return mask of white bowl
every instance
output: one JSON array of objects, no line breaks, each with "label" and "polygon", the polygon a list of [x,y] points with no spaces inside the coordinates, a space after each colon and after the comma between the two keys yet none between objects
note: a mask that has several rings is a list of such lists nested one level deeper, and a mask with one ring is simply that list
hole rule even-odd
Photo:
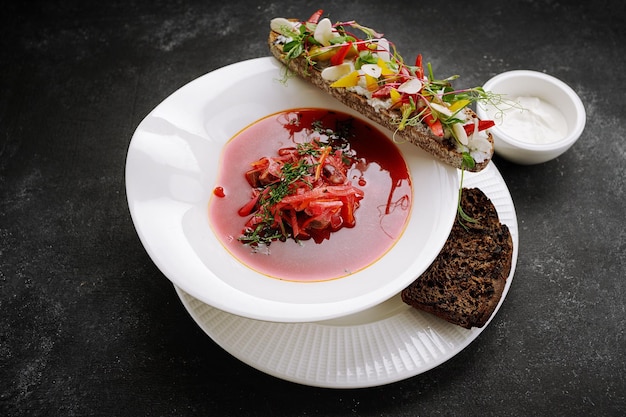
[{"label": "white bowl", "polygon": [[233,64],[205,75],[184,86],[162,102],[138,125],[129,146],[126,165],[126,192],[131,216],[140,239],[150,257],[164,275],[185,292],[205,303],[224,311],[244,317],[275,322],[310,322],[340,317],[370,308],[396,295],[425,270],[438,254],[448,236],[455,218],[459,180],[457,170],[439,163],[413,145],[405,143],[398,144],[410,170],[413,192],[413,205],[406,229],[394,246],[375,263],[346,277],[320,282],[297,282],[274,279],[260,274],[233,258],[215,235],[209,223],[208,203],[216,183],[222,147],[239,131],[257,120],[280,111],[297,108],[323,108],[341,111],[363,119],[360,115],[310,84],[297,78],[290,78],[285,85],[279,81],[284,75],[281,64],[268,57]]},{"label": "white bowl", "polygon": [[[582,101],[572,88],[559,79],[541,72],[526,70],[514,70],[497,75],[486,82],[483,87],[487,91],[500,95],[506,100],[513,100],[520,96],[527,97],[536,97],[559,111],[565,120],[566,128],[564,136],[560,139],[544,143],[535,143],[520,138],[519,131],[503,130],[503,118],[497,116],[499,109],[487,104],[478,104],[477,113],[481,119],[490,119],[495,121],[497,125],[490,129],[494,139],[495,152],[502,157],[518,164],[527,165],[543,163],[553,159],[564,153],[577,141],[584,129],[586,121],[586,114]],[[508,115],[504,114],[504,124]]]}]

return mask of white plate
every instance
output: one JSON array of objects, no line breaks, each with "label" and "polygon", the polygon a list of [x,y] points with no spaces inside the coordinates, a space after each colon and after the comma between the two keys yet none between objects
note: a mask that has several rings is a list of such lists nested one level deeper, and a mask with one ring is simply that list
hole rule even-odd
[{"label": "white plate", "polygon": [[260,320],[288,322],[305,322],[336,318],[372,307],[398,293],[427,268],[444,244],[454,221],[458,184],[457,170],[436,162],[416,147],[407,143],[398,145],[411,172],[414,205],[405,231],[388,253],[370,266],[340,279],[311,283],[293,282],[267,278],[233,258],[218,239],[208,223],[208,203],[216,183],[222,148],[237,132],[261,118],[277,112],[295,108],[314,107],[336,110],[362,117],[312,85],[294,76],[282,85],[282,65],[272,57],[244,61],[216,70],[189,83],[164,100],[139,124],[129,146],[126,167],[126,188],[130,212],[142,244],[159,269],[179,288],[203,302],[233,314]]},{"label": "white plate", "polygon": [[518,258],[518,230],[517,219],[512,199],[504,181],[494,164],[490,163],[487,168],[479,173],[465,173],[464,187],[479,187],[493,202],[503,223],[509,227],[514,245],[511,271],[501,300],[485,327],[468,330],[451,324],[432,315],[418,311],[404,304],[398,295],[379,305],[357,314],[338,319],[312,323],[276,323],[252,320],[227,313],[203,303],[178,288],[176,290],[187,311],[200,327],[221,347],[235,357],[254,368],[282,379],[306,385],[333,388],[359,388],[383,385],[415,376],[441,364],[454,356],[471,343],[489,324],[502,304],[510,288]]}]

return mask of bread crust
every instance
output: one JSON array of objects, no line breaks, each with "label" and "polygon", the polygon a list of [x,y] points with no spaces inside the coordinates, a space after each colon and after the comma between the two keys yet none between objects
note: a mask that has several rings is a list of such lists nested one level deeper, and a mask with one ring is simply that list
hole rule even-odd
[{"label": "bread crust", "polygon": [[[397,125],[393,123],[400,115],[397,111],[384,109],[376,109],[368,103],[364,96],[344,88],[331,88],[329,82],[323,79],[320,71],[310,66],[305,58],[301,56],[294,59],[287,59],[282,50],[282,46],[278,41],[280,34],[274,31],[270,30],[268,41],[270,51],[274,57],[284,64],[288,69],[369,119],[390,130],[396,132],[395,137],[409,142],[419,147],[440,161],[456,168],[478,173],[487,166],[493,155],[493,136],[487,131],[487,139],[491,145],[491,151],[486,159],[480,163],[476,162],[473,167],[463,166],[463,154],[457,150],[455,145],[449,140],[438,137],[432,133],[428,127],[421,123],[414,126],[407,126],[401,131],[397,131]],[[477,116],[471,109],[465,108],[468,118],[476,118]]]},{"label": "bread crust", "polygon": [[463,189],[462,207],[467,214],[476,220],[476,223],[468,223],[464,226],[455,221],[451,232],[439,255],[424,273],[405,289],[401,293],[402,301],[415,308],[435,315],[449,322],[468,329],[475,327],[483,327],[492,315],[501,299],[512,266],[513,248],[512,238],[508,227],[500,222],[495,208],[492,203],[479,188]]}]

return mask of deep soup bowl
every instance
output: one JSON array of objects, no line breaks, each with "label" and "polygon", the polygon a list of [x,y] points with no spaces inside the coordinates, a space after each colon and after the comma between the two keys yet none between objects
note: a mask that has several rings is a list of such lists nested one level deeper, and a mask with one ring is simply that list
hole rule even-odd
[{"label": "deep soup bowl", "polygon": [[[310,322],[342,317],[377,305],[396,295],[424,272],[438,254],[449,234],[456,214],[459,179],[457,169],[441,164],[410,143],[396,143],[409,168],[412,184],[412,205],[406,228],[391,249],[369,266],[340,278],[313,282],[299,282],[269,277],[255,271],[231,255],[216,236],[210,224],[207,208],[216,183],[221,153],[227,142],[241,130],[270,114],[290,109],[317,108],[340,111],[361,119],[360,115],[303,80],[294,77],[284,80],[283,66],[272,58],[260,58],[234,64],[209,73],[183,86],[157,106],[143,119],[132,136],[126,160],[126,192],[131,216],[140,240],[153,262],[174,285],[202,302],[229,313],[254,319],[278,322]],[[391,138],[392,133],[374,125]],[[332,238],[322,244],[332,244]]]}]

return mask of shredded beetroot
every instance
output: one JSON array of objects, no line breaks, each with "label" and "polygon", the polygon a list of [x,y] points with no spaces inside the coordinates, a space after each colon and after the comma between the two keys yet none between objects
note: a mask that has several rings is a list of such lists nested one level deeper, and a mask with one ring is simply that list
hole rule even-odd
[{"label": "shredded beetroot", "polygon": [[363,191],[352,185],[348,178],[348,172],[352,163],[350,156],[340,149],[335,149],[329,144],[314,140],[308,143],[299,144],[295,147],[279,149],[277,156],[267,156],[251,163],[252,168],[244,174],[248,182],[253,189],[250,201],[239,210],[240,216],[251,216],[246,224],[241,241],[252,245],[268,244],[275,240],[285,241],[290,238],[297,240],[313,239],[318,243],[329,237],[331,233],[345,227],[354,227],[356,221],[354,214],[364,195]]}]

